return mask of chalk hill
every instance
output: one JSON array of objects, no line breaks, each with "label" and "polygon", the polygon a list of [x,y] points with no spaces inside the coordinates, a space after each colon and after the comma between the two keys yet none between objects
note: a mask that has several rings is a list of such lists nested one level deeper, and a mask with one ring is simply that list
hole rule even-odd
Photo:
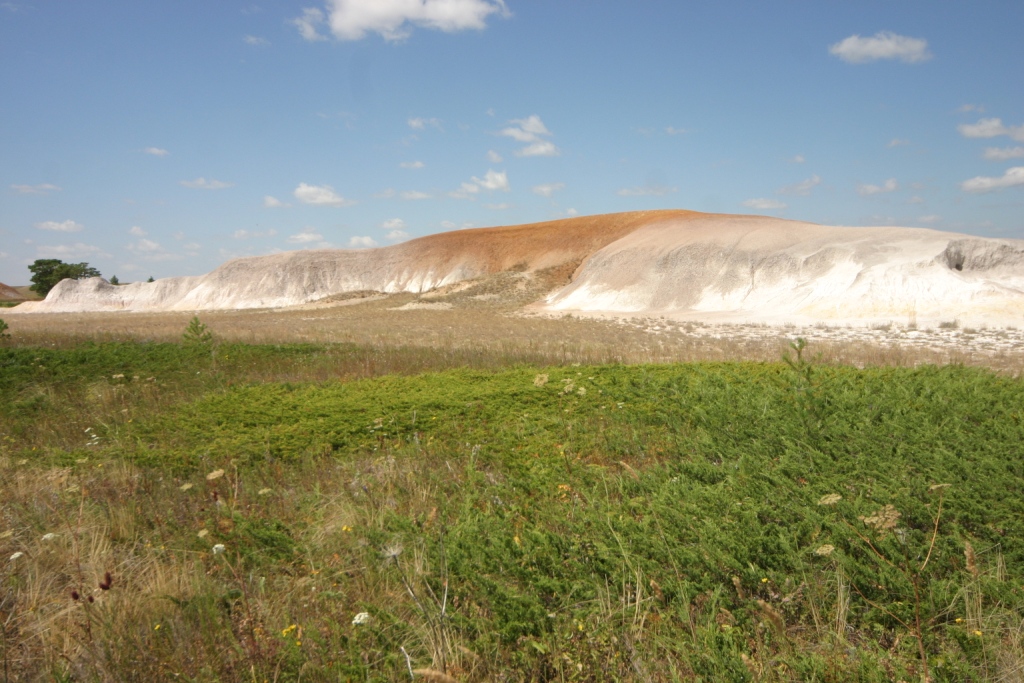
[{"label": "chalk hill", "polygon": [[710,214],[677,210],[612,214],[517,226],[465,230],[431,235],[389,247],[365,250],[309,250],[231,260],[205,276],[170,278],[116,287],[99,278],[59,283],[44,301],[20,305],[17,312],[68,312],[113,310],[194,310],[277,307],[305,303],[348,292],[365,291],[422,293],[462,281],[515,271],[526,276],[557,267],[571,275],[531,307],[539,311],[655,315],[769,322],[846,321],[960,321],[966,324],[1018,325],[1024,323],[1024,240],[993,239],[915,228],[840,228],[764,217]]}]

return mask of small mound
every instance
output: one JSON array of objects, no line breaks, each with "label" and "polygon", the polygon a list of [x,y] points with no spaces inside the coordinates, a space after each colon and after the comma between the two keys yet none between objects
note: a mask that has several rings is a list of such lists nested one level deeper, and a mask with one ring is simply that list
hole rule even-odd
[{"label": "small mound", "polygon": [[18,290],[3,283],[0,283],[0,301],[23,301],[25,298]]}]

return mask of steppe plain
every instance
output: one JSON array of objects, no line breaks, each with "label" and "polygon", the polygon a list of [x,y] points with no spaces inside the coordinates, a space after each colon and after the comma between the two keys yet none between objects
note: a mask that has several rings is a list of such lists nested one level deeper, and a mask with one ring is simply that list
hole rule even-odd
[{"label": "steppe plain", "polygon": [[352,290],[276,308],[22,313],[0,309],[13,337],[0,343],[0,656],[5,680],[48,681],[796,681],[1015,681],[1024,676],[1024,400],[1022,331],[1010,325],[970,325],[954,317],[849,323],[739,322],[695,316],[551,310],[537,303],[572,284],[584,259],[522,265],[513,253],[508,264],[414,291]]}]

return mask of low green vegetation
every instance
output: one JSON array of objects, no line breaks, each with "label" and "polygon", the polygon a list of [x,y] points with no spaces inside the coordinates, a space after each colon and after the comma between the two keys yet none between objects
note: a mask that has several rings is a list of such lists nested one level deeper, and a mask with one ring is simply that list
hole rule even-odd
[{"label": "low green vegetation", "polygon": [[217,344],[195,318],[183,344],[91,344],[67,349],[0,346],[0,621],[4,675],[11,680],[142,680],[775,681],[1010,680],[1024,667],[1021,627],[1024,610],[1024,382],[964,366],[857,369],[814,365],[800,342],[786,362],[624,366],[504,366],[474,355],[475,365],[416,349]]}]

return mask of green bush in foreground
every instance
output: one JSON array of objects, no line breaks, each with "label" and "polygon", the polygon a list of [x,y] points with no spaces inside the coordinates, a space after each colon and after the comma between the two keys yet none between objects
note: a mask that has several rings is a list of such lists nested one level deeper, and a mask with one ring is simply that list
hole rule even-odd
[{"label": "green bush in foreground", "polygon": [[[178,352],[172,345],[98,347],[0,357],[1,409],[18,426],[25,397],[52,373],[93,393],[112,385],[135,397],[186,386],[190,392],[133,421],[94,422],[79,444],[39,455],[0,437],[0,491],[12,535],[0,537],[0,561],[22,551],[4,570],[5,662],[17,678],[53,671],[82,680],[175,678],[211,680],[401,680],[418,668],[444,672],[458,680],[921,680],[997,680],[1024,664],[1018,629],[1022,620],[1024,383],[966,368],[866,369],[812,366],[800,352],[790,363],[521,368],[495,372],[461,370],[349,382],[246,383],[242,369],[285,355],[324,353],[326,349],[220,347],[217,370],[233,380],[169,374]],[[60,410],[58,395],[30,409],[37,420]],[[111,385],[92,374],[101,366],[127,376]],[[107,570],[115,582],[109,591],[94,587]],[[146,385],[146,370],[161,377]]]}]

